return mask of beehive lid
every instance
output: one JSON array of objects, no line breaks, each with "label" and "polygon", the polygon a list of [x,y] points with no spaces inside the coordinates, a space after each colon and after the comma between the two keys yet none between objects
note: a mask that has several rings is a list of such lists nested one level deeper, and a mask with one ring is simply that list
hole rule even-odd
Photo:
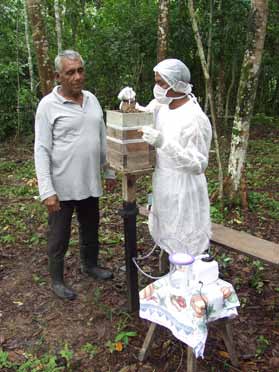
[{"label": "beehive lid", "polygon": [[153,114],[153,113],[142,112],[134,113],[124,113],[120,111],[112,110],[107,110],[106,113],[106,117],[107,125],[110,126],[115,126],[127,128],[132,127],[141,127],[145,125],[152,125],[154,121]]}]

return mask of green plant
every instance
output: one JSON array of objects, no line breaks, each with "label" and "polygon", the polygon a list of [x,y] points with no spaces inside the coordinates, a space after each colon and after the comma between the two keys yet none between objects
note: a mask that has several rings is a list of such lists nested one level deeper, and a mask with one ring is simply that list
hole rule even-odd
[{"label": "green plant", "polygon": [[224,216],[221,210],[219,205],[217,204],[210,206],[210,214],[213,221],[214,222],[218,223],[223,222]]},{"label": "green plant", "polygon": [[127,346],[131,337],[133,337],[137,336],[137,333],[133,331],[122,331],[118,333],[115,338],[115,343],[119,342],[123,342],[124,345]]},{"label": "green plant", "polygon": [[0,238],[0,242],[1,241],[5,244],[10,244],[15,243],[16,239],[13,235],[9,234],[3,236]]},{"label": "green plant", "polygon": [[94,291],[93,296],[93,303],[99,310],[103,312],[108,320],[112,321],[113,312],[114,310],[109,306],[105,304],[100,301],[101,295],[101,290],[98,286]]},{"label": "green plant", "polygon": [[31,354],[24,354],[27,360],[20,364],[13,362],[9,361],[9,354],[0,349],[0,368],[6,368],[11,369],[18,372],[34,372],[38,371],[45,372],[58,372],[63,370],[65,368],[57,366],[56,358],[54,355],[44,354],[39,358]]},{"label": "green plant", "polygon": [[120,331],[115,337],[114,341],[108,340],[110,341],[107,341],[106,345],[111,353],[118,351],[118,352],[122,351],[125,346],[128,346],[130,337],[134,337],[137,336],[137,333],[133,331]]},{"label": "green plant", "polygon": [[224,270],[228,268],[228,267],[232,261],[232,258],[227,255],[226,253],[221,253],[223,254],[218,255],[217,259],[220,265]]},{"label": "green plant", "polygon": [[90,343],[86,343],[86,344],[82,346],[81,350],[87,353],[88,354],[90,359],[92,359],[99,351],[99,350],[98,346]]},{"label": "green plant", "polygon": [[250,281],[250,284],[252,288],[256,289],[257,293],[260,294],[263,292],[264,285],[263,278],[264,265],[263,264],[260,260],[256,260],[252,262],[253,271],[253,275]]},{"label": "green plant", "polygon": [[261,335],[257,338],[256,356],[256,357],[260,357],[267,349],[270,344],[269,340],[265,337],[265,336]]},{"label": "green plant", "polygon": [[9,357],[8,353],[3,351],[3,349],[0,349],[0,368],[8,368],[12,367],[12,363],[9,361]]},{"label": "green plant", "polygon": [[42,286],[46,284],[46,282],[42,277],[37,275],[38,274],[33,274],[32,277],[35,283],[39,285],[40,286]]},{"label": "green plant", "polygon": [[109,349],[110,353],[114,353],[112,352],[116,351],[115,346],[115,342],[114,342],[110,340],[106,342],[106,347]]},{"label": "green plant", "polygon": [[118,333],[125,329],[127,326],[129,320],[131,320],[131,315],[127,313],[123,312],[123,316],[122,317],[120,313],[119,315],[119,319],[117,323],[116,324],[116,329]]},{"label": "green plant", "polygon": [[71,362],[71,361],[73,357],[73,351],[69,349],[68,345],[66,342],[62,350],[61,349],[59,354],[62,356],[62,357],[66,359],[67,367],[69,370]]}]

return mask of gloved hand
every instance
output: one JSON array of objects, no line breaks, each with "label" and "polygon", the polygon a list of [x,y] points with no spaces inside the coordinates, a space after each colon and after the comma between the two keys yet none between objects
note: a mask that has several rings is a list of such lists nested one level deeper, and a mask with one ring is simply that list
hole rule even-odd
[{"label": "gloved hand", "polygon": [[142,139],[146,142],[156,147],[161,147],[163,144],[163,137],[161,133],[157,130],[148,126],[144,126],[142,129],[143,134]]},{"label": "gloved hand", "polygon": [[118,95],[118,99],[122,101],[135,101],[136,92],[135,94],[134,90],[130,87],[125,87],[120,91]]}]

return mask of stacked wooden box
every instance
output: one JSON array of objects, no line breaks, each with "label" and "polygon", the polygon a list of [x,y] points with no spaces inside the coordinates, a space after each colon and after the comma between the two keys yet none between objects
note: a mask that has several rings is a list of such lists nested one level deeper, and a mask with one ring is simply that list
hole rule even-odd
[{"label": "stacked wooden box", "polygon": [[155,160],[155,149],[151,146],[142,140],[142,133],[138,131],[145,125],[153,126],[153,114],[144,112],[134,113],[125,113],[118,111],[106,110],[107,132],[107,148],[108,160],[111,167],[125,173],[133,173],[150,169],[154,166]]}]

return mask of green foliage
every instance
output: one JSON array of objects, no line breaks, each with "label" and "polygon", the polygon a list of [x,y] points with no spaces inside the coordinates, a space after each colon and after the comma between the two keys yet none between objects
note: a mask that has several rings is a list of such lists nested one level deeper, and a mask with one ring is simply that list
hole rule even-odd
[{"label": "green foliage", "polygon": [[27,360],[21,363],[13,362],[9,360],[9,354],[0,349],[0,368],[7,368],[8,370],[20,372],[33,372],[37,371],[50,372],[57,372],[65,370],[57,365],[56,357],[52,355],[46,354],[39,358],[31,354],[26,355]]},{"label": "green foliage", "polygon": [[0,368],[8,368],[12,367],[12,363],[9,360],[9,356],[7,352],[4,352],[2,348],[0,350]]},{"label": "green foliage", "polygon": [[268,348],[270,344],[269,340],[265,337],[265,336],[261,335],[257,337],[257,338],[256,357],[260,357]]},{"label": "green foliage", "polygon": [[71,361],[73,357],[73,353],[74,354],[72,350],[70,350],[67,343],[66,342],[63,348],[60,352],[60,355],[64,358],[66,359],[67,367],[69,370],[71,363]]},{"label": "green foliage", "polygon": [[272,198],[266,193],[250,192],[249,195],[249,208],[253,211],[258,211],[260,215],[264,212],[268,214],[271,218],[278,219],[279,219],[279,201]]},{"label": "green foliage", "polygon": [[[72,0],[61,0],[60,5],[63,10],[63,48],[78,49],[86,61],[87,79],[87,88],[96,93],[104,109],[118,107],[117,93],[125,85],[132,85],[137,93],[137,100],[144,105],[152,98],[153,70],[157,57],[157,33],[158,1],[152,0],[127,1],[123,0],[116,1],[110,0],[100,2]],[[0,141],[16,133],[32,133],[35,108],[39,99],[38,84],[35,95],[30,92],[28,57],[25,39],[23,1],[9,0],[0,4],[0,13],[1,31],[4,37],[0,39],[0,50],[1,54],[0,65]],[[214,2],[212,26],[212,68],[213,84],[216,89],[219,72],[224,72],[226,92],[231,81],[233,60],[237,65],[236,83],[233,89],[230,107],[234,111],[238,80],[245,46],[247,23],[250,2],[241,0],[228,0],[224,2]],[[186,2],[180,1],[170,1],[169,44],[168,57],[180,58],[186,62],[190,69],[196,93],[202,103],[204,94],[204,80],[197,54],[197,47],[194,39]],[[279,31],[278,23],[279,5],[275,0],[271,0],[268,27],[262,71],[260,76],[258,100],[259,111],[274,116],[278,113],[278,99],[279,73],[278,63],[274,53],[276,49]],[[57,53],[57,44],[53,1],[47,0],[42,3],[42,7],[49,47],[49,53],[52,61]],[[209,1],[199,0],[194,2],[205,53],[207,52],[210,17]],[[35,80],[39,81],[33,43],[31,43]]]},{"label": "green foliage", "polygon": [[120,331],[115,337],[114,341],[109,340],[109,341],[106,342],[106,345],[111,353],[115,352],[116,351],[122,351],[123,347],[128,346],[130,339],[131,338],[137,336],[137,333],[133,331]]},{"label": "green foliage", "polygon": [[81,350],[87,353],[90,359],[94,358],[94,357],[99,351],[99,350],[98,346],[90,343],[86,343],[86,344],[82,346]]},{"label": "green foliage", "polygon": [[263,292],[264,284],[263,280],[264,276],[264,266],[262,262],[258,260],[254,260],[252,264],[253,270],[253,275],[250,281],[250,284],[252,288],[256,289],[257,293],[260,294]]},{"label": "green foliage", "polygon": [[125,346],[127,346],[131,337],[133,337],[137,336],[137,333],[133,331],[121,331],[116,335],[115,340],[116,343],[120,341],[124,343]]},{"label": "green foliage", "polygon": [[222,211],[221,206],[219,202],[216,202],[216,203],[210,206],[210,213],[212,221],[216,223],[220,223],[223,222],[225,214],[227,213],[227,209],[225,207],[224,211]]},{"label": "green foliage", "polygon": [[220,266],[221,270],[221,271],[225,271],[230,265],[232,262],[232,258],[225,253],[221,253],[221,254],[217,256],[217,260]]}]

